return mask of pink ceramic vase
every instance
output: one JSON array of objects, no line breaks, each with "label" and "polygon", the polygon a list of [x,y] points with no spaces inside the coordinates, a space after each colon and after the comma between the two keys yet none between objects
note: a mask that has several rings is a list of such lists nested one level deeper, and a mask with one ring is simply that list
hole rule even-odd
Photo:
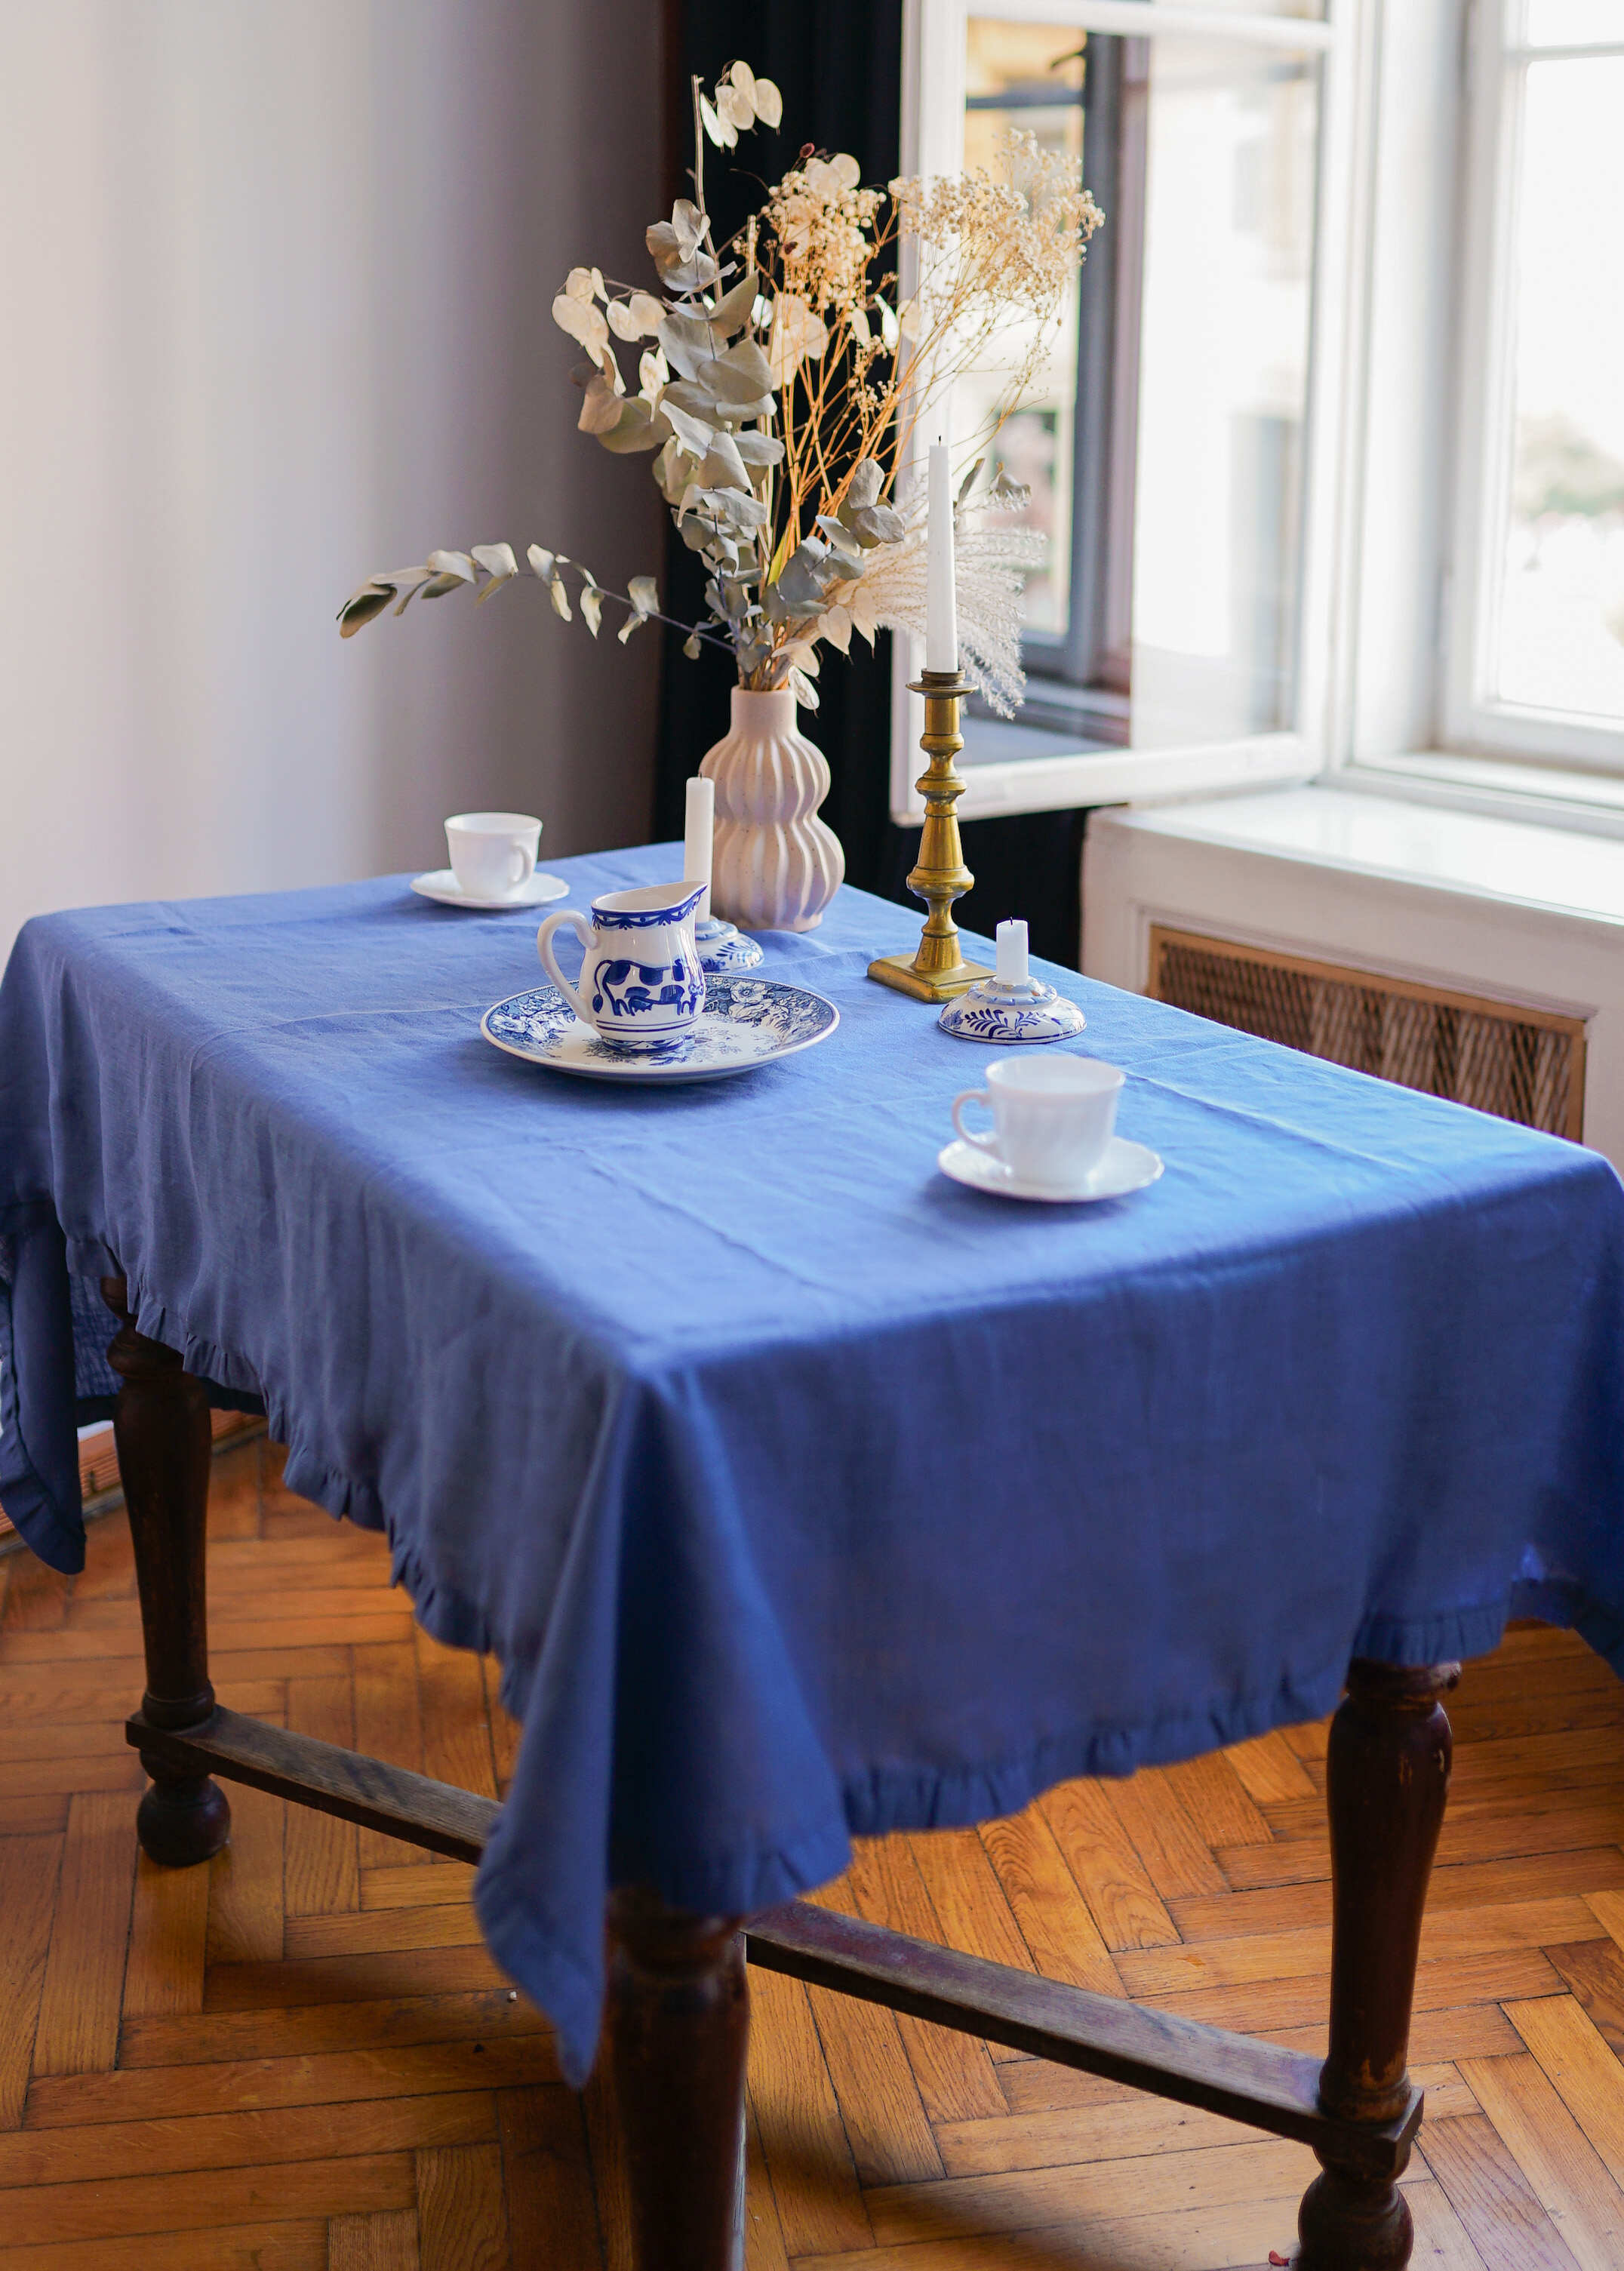
[{"label": "pink ceramic vase", "polygon": [[843,847],[816,811],[831,786],[828,764],[821,751],[798,731],[794,696],[788,690],[758,692],[735,687],[732,692],[731,731],[705,756],[699,770],[715,784],[715,830],[711,890],[712,912],[746,929],[808,930],[816,926],[845,875]]}]

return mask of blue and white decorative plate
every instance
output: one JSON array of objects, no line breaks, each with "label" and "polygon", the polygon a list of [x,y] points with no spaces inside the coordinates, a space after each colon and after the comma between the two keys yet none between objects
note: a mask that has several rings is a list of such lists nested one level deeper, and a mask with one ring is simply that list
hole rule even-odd
[{"label": "blue and white decorative plate", "polygon": [[483,1036],[508,1054],[578,1076],[636,1083],[693,1082],[741,1072],[804,1049],[826,1038],[840,1022],[837,1007],[819,994],[785,982],[744,978],[709,978],[704,1009],[693,1030],[659,1048],[632,1053],[615,1048],[579,1020],[556,988],[548,986],[519,994],[491,1008],[480,1022]]}]

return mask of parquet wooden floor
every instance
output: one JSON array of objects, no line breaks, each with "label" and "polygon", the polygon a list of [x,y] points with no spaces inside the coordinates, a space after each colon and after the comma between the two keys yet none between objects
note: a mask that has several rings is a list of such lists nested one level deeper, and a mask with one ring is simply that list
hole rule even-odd
[{"label": "parquet wooden floor", "polygon": [[[562,2088],[540,2017],[507,1991],[478,1941],[463,1867],[234,1787],[235,1842],[207,1870],[166,1873],[137,1858],[132,1814],[142,1776],[119,1727],[142,1682],[128,1530],[119,1515],[94,1525],[86,1572],[69,1584],[23,1555],[0,1564],[0,2271],[629,2271],[613,2133],[600,2096]],[[1456,1774],[1423,1950],[1413,2052],[1429,2103],[1408,2187],[1426,2271],[1624,2271],[1624,1686],[1576,1639],[1528,1628],[1468,1673],[1456,1707]],[[760,2271],[1216,2271],[1290,2257],[1306,2150],[755,1971],[749,2265]],[[1309,1725],[1122,1784],[1069,1783],[1022,1816],[985,1828],[870,1843],[829,1900],[921,1936],[1311,2049],[1322,2046],[1329,1870],[1321,1802],[1324,1728]],[[215,1463],[210,1598],[215,1675],[223,1701],[494,1794],[510,1772],[515,1739],[480,1664],[416,1633],[378,1540],[334,1524],[280,1487],[275,1453],[253,1442]]]}]

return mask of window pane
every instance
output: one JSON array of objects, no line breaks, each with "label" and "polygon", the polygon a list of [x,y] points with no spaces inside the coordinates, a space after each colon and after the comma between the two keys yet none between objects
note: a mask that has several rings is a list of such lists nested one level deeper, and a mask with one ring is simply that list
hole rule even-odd
[{"label": "window pane", "polygon": [[1511,478],[1501,547],[1499,603],[1488,659],[1490,698],[1603,721],[1624,721],[1624,279],[1617,220],[1624,210],[1624,58],[1535,63],[1527,71],[1516,245],[1513,317],[1514,421],[1506,441]]},{"label": "window pane", "polygon": [[[972,18],[967,27],[965,164],[1000,175],[1005,137],[1011,128],[1033,133],[1043,149],[1063,152],[1084,179],[1082,93],[1086,34],[1068,27]],[[1031,488],[1031,502],[1018,519],[1046,539],[1046,565],[1026,581],[1025,617],[1030,629],[1061,637],[1069,622],[1071,541],[1073,413],[1076,391],[1077,298],[1073,284],[1037,381],[1024,407],[1007,421],[997,439],[996,454],[1014,479]],[[1009,371],[1018,367],[1029,339],[1026,326],[1009,324],[995,364],[967,376],[955,390],[955,428],[961,436],[981,431],[1001,397]]]},{"label": "window pane", "polygon": [[1526,23],[1520,35],[1513,15],[1510,35],[1514,41],[1520,36],[1534,45],[1580,44],[1604,41],[1624,41],[1624,0],[1527,0]]},{"label": "window pane", "polygon": [[1301,467],[1307,386],[1319,68],[1313,59],[1171,36],[1151,41],[1133,585],[1132,742],[1149,747],[1285,727],[1292,722],[1301,554]]},{"label": "window pane", "polygon": [[[1076,168],[1106,214],[1026,407],[1005,423],[990,453],[1032,491],[1024,519],[1048,540],[1046,565],[1026,585],[1027,729],[1056,735],[1053,748],[1223,739],[1292,725],[1300,592],[1301,460],[1307,397],[1319,93],[1318,58],[1212,34],[1127,39],[1062,26],[972,18],[967,25],[965,162],[995,169],[1009,128],[1031,130]],[[1030,341],[1011,324],[980,370],[955,385],[954,425],[963,456],[989,422]],[[984,761],[992,748],[980,721],[969,735],[968,762]]]}]

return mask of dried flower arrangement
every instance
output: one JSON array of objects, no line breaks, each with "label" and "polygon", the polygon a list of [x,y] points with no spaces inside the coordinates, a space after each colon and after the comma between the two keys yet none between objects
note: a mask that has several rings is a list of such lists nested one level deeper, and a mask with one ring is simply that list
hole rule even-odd
[{"label": "dried flower arrangement", "polygon": [[[780,123],[779,90],[735,61],[707,97],[696,78],[694,194],[645,233],[659,289],[607,282],[596,268],[573,268],[553,304],[554,318],[585,350],[579,425],[615,454],[653,451],[652,472],[683,539],[708,570],[705,619],[686,629],[685,653],[713,642],[731,648],[743,688],[793,690],[802,707],[816,708],[819,643],[846,652],[853,632],[924,631],[927,541],[924,486],[905,478],[920,428],[928,433],[957,374],[987,364],[1012,331],[1024,344],[985,427],[964,445],[975,458],[956,504],[957,615],[965,674],[1005,715],[1020,697],[1020,571],[1037,563],[1030,536],[987,523],[1023,495],[999,478],[976,490],[987,445],[1029,388],[1062,311],[1067,284],[1102,215],[1064,160],[1017,131],[1007,136],[1003,180],[976,168],[958,177],[862,188],[854,159],[804,150],[741,231],[718,249],[704,197],[704,142],[732,149],[744,131]],[[385,608],[472,586],[481,602],[523,572],[510,545],[431,551],[421,566],[369,577],[339,611],[346,637]],[[624,596],[602,587],[583,563],[532,543],[525,561],[567,622],[574,605],[595,637],[606,599],[629,610],[619,639],[661,616],[654,577],[633,577]],[[616,343],[640,344],[637,392],[629,394]]]}]

